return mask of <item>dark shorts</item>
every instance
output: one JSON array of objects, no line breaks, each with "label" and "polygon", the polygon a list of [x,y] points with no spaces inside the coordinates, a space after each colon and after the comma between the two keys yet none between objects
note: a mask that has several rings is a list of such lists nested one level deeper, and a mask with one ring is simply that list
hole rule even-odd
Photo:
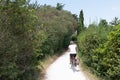
[{"label": "dark shorts", "polygon": [[70,54],[70,58],[74,57],[75,59],[76,55],[77,54]]}]

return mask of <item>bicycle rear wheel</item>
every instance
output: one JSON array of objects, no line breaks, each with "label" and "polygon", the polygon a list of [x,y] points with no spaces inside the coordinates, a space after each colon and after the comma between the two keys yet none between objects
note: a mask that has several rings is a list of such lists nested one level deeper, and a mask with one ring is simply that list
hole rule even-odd
[{"label": "bicycle rear wheel", "polygon": [[71,66],[74,67],[75,67],[75,60],[76,59],[72,58],[72,62]]}]

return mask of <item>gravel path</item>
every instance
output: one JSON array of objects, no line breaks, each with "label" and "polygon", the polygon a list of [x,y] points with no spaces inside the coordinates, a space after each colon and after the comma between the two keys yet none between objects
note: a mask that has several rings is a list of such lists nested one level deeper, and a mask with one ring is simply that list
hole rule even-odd
[{"label": "gravel path", "polygon": [[67,51],[66,53],[57,59],[54,63],[50,65],[46,71],[45,80],[90,80],[88,79],[87,79],[85,75],[84,75],[82,71],[78,66],[76,67],[71,67],[71,65],[69,63],[69,54]]}]

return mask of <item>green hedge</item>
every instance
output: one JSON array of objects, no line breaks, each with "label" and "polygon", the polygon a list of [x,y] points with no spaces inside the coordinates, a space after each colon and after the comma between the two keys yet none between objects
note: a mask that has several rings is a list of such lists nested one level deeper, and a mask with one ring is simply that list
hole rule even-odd
[{"label": "green hedge", "polygon": [[101,52],[105,50],[99,49],[100,47],[103,48],[104,46],[103,44],[107,42],[109,39],[107,39],[107,37],[109,33],[112,29],[110,26],[104,27],[94,24],[90,24],[92,25],[89,25],[89,27],[79,35],[78,36],[77,41],[78,39],[78,46],[79,48],[82,61],[90,68],[92,72],[93,72],[99,76],[102,76],[104,79],[104,76],[108,77],[110,77],[104,74],[106,74],[104,70],[107,68],[99,63],[101,63],[101,60],[103,64],[106,62],[102,61],[103,57],[104,56],[105,56],[105,52],[103,56],[102,54],[97,54],[97,51],[101,51]]},{"label": "green hedge", "polygon": [[98,66],[95,67],[98,67],[97,70],[98,73],[106,79],[113,80],[119,80],[120,78],[120,54],[119,56],[120,50],[120,25],[117,26],[113,28],[115,29],[109,33],[111,34],[109,34],[107,42],[106,43],[105,42],[103,46],[95,50],[95,53],[97,56],[95,60],[96,61],[99,63]]},{"label": "green hedge", "polygon": [[[64,43],[65,41],[63,40],[68,40],[70,36],[74,31],[74,27],[76,27],[77,23],[70,12],[62,10],[58,10],[54,7],[48,6],[41,6],[35,7],[34,5],[30,5],[28,0],[4,0],[0,1],[0,80],[38,80],[36,79],[40,76],[39,74],[40,70],[38,69],[39,61],[40,61],[48,55],[53,55],[63,48],[65,46]],[[66,36],[67,34],[67,38]]]}]

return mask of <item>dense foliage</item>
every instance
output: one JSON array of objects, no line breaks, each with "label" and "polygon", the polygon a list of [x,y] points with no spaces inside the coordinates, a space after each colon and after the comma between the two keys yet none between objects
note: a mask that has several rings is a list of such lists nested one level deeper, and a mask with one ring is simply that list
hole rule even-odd
[{"label": "dense foliage", "polygon": [[120,55],[119,57],[120,49],[119,51],[120,45],[119,47],[120,39],[120,25],[116,27],[112,28],[114,27],[112,25],[108,25],[107,21],[103,19],[103,20],[100,21],[99,24],[90,24],[88,28],[78,36],[78,44],[81,54],[80,52],[82,60],[93,72],[99,76],[100,76],[105,80],[119,80],[120,76],[118,75],[120,75],[119,71],[120,73]]},{"label": "dense foliage", "polygon": [[62,10],[59,10],[54,7],[48,6],[39,6],[37,7],[33,5],[30,5],[28,1],[26,0],[1,0],[0,3],[0,80],[36,80],[37,78],[37,74],[38,68],[36,67],[40,64],[37,63],[40,61],[48,55],[52,55],[56,53],[55,52],[59,51],[64,45],[65,42],[67,46],[67,42],[63,41],[66,40],[68,40],[70,35],[73,33],[77,22],[76,21],[70,12]]},{"label": "dense foliage", "polygon": [[120,78],[120,25],[119,25],[115,27],[114,27],[113,31],[111,31],[108,37],[107,43],[106,41],[103,46],[98,48],[98,49],[95,50],[94,62],[96,62],[99,64],[93,68],[97,69],[97,73],[101,76],[102,76],[106,79],[113,80],[119,80]]},{"label": "dense foliage", "polygon": [[78,45],[80,49],[82,54],[81,55],[85,56],[82,58],[86,58],[84,59],[83,59],[88,66],[92,65],[90,63],[92,60],[93,53],[94,49],[98,48],[100,44],[103,44],[106,40],[107,38],[106,37],[109,31],[110,30],[106,31],[108,30],[104,27],[101,27],[95,24],[90,24],[89,27],[78,36]]},{"label": "dense foliage", "polygon": [[[34,69],[35,71],[35,65],[37,64],[35,50],[34,50],[36,47],[35,36],[36,30],[34,26],[35,26],[35,22],[34,13],[33,14],[32,10],[28,9],[27,5],[26,5],[23,7],[22,7],[26,2],[22,0],[18,1],[19,0],[12,2],[9,0],[5,0],[7,1],[1,1],[0,10],[0,79],[3,80],[12,80],[17,78],[19,80],[21,79],[24,80],[31,78],[29,77],[33,71]],[[24,76],[27,75],[29,75],[28,76]]]},{"label": "dense foliage", "polygon": [[37,9],[37,13],[39,20],[41,28],[40,30],[44,31],[45,36],[46,38],[42,44],[41,49],[42,47],[42,53],[44,53],[43,55],[44,57],[44,54],[50,54],[50,55],[58,51],[64,47],[67,47],[69,40],[70,35],[73,33],[74,33],[75,29],[77,25],[77,21],[74,18],[71,13],[66,11],[58,10],[54,7],[44,5]]}]

